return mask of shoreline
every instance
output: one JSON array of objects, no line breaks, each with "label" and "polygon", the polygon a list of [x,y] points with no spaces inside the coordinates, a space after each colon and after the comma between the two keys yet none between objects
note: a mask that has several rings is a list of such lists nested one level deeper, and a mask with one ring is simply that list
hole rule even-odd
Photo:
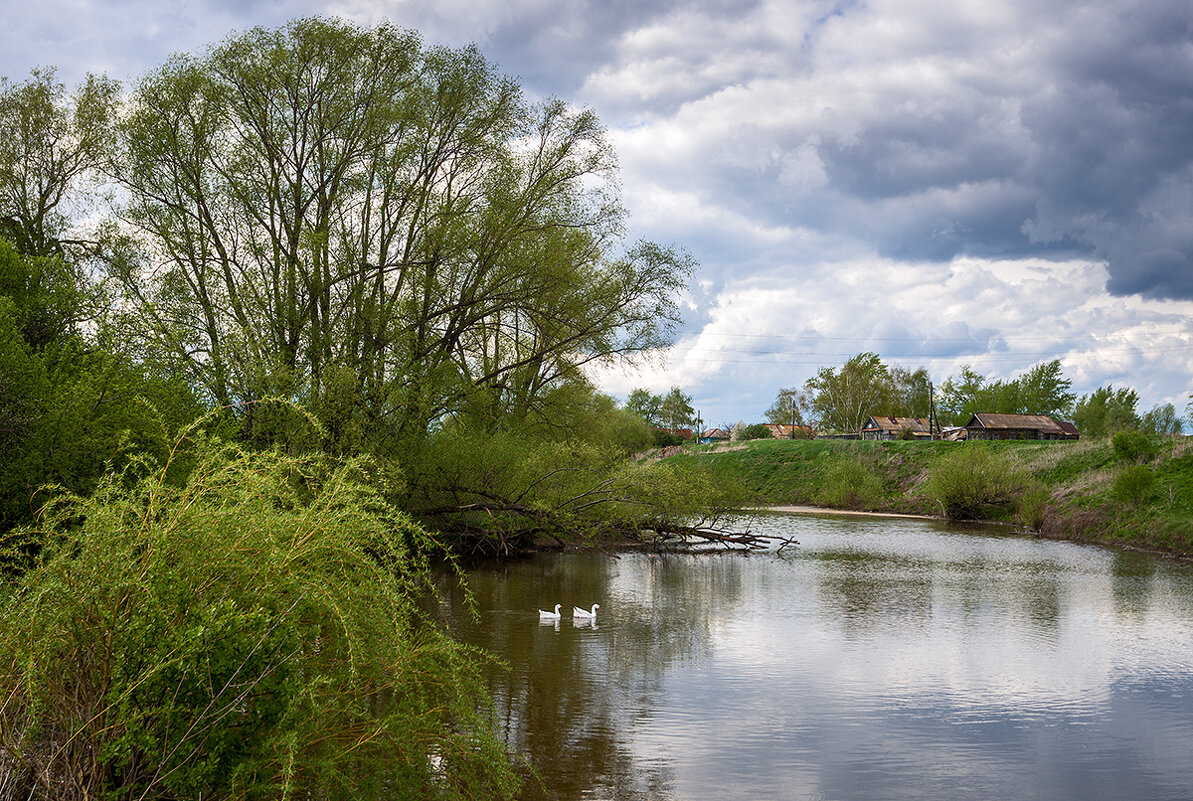
[{"label": "shoreline", "polygon": [[805,505],[780,505],[776,506],[750,507],[743,511],[750,512],[771,512],[805,514],[818,514],[836,516],[855,516],[906,519],[913,519],[949,522],[947,518],[938,516],[888,512],[849,510],[837,509]]}]

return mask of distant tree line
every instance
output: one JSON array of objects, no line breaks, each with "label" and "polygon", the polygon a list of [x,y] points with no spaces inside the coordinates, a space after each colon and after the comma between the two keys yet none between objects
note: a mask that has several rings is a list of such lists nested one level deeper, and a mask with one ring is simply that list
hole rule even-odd
[{"label": "distant tree line", "polygon": [[859,431],[870,416],[927,417],[932,410],[941,426],[963,426],[974,413],[1045,415],[1061,420],[1071,420],[1085,436],[1109,436],[1124,430],[1138,430],[1158,435],[1180,434],[1186,424],[1172,403],[1162,404],[1142,414],[1137,411],[1138,395],[1134,389],[1105,386],[1079,398],[1071,391],[1072,381],[1064,376],[1059,358],[1035,365],[1014,379],[1004,380],[985,376],[966,366],[935,388],[925,367],[914,370],[886,365],[877,354],[868,352],[855,355],[838,368],[821,368],[799,388],[783,388],[766,414],[767,421],[778,424],[810,424],[820,431],[850,433]]}]

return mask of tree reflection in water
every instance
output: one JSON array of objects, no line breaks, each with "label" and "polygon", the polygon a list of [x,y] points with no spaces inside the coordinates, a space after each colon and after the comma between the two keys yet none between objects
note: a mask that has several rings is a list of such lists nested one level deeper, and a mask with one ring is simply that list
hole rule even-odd
[{"label": "tree reflection in water", "polygon": [[[528,781],[525,799],[721,799],[784,798],[919,799],[1193,797],[1193,766],[1163,757],[1193,740],[1193,568],[1151,557],[985,532],[959,532],[927,522],[775,517],[758,524],[793,527],[802,545],[779,556],[544,554],[511,563],[481,565],[467,572],[480,617],[469,617],[461,590],[444,579],[445,616],[457,637],[506,661],[487,673],[507,743],[536,766],[543,782]],[[536,608],[602,605],[596,623],[539,626]]]}]

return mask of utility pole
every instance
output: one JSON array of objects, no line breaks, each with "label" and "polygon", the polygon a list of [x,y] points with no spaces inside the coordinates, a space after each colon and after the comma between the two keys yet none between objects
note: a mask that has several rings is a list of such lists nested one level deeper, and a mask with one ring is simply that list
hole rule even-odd
[{"label": "utility pole", "polygon": [[936,433],[934,417],[934,388],[933,383],[929,380],[929,426],[930,440],[936,440]]},{"label": "utility pole", "polygon": [[795,440],[796,402],[795,395],[794,393],[790,396],[791,416],[791,422],[790,439]]}]

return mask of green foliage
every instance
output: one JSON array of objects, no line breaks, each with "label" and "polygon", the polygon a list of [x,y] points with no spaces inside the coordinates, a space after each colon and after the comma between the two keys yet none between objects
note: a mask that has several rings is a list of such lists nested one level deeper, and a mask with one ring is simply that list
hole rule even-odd
[{"label": "green foliage", "polygon": [[89,307],[95,302],[79,270],[59,257],[31,256],[20,253],[8,240],[0,238],[0,296],[7,296],[12,304],[12,310],[22,335],[32,349],[38,352],[52,351],[77,333],[78,324],[89,315]]},{"label": "green foliage", "polygon": [[1146,434],[1142,431],[1136,430],[1124,430],[1114,434],[1111,439],[1113,451],[1118,459],[1126,461],[1145,462],[1155,457],[1159,449],[1156,443]]},{"label": "green foliage", "polygon": [[740,439],[744,441],[771,438],[772,436],[770,429],[764,423],[754,423],[746,426],[742,429]]},{"label": "green foliage", "polygon": [[273,798],[504,798],[514,791],[511,766],[489,718],[469,654],[425,618],[419,602],[430,584],[422,551],[432,544],[425,533],[371,490],[367,462],[335,464],[237,450],[200,440],[195,467],[183,485],[172,480],[168,468],[143,459],[105,477],[91,498],[63,495],[45,511],[40,527],[49,544],[36,564],[22,575],[0,611],[0,765],[20,797]]},{"label": "green foliage", "polygon": [[1138,396],[1135,390],[1127,388],[1114,389],[1109,385],[1084,396],[1077,402],[1074,412],[1074,423],[1085,437],[1108,437],[1120,431],[1134,429],[1139,426],[1139,419],[1136,413]]},{"label": "green foliage", "polygon": [[681,390],[679,386],[673,386],[667,395],[663,397],[660,409],[660,416],[664,425],[673,431],[689,426],[695,421],[695,411],[692,405],[692,398]]},{"label": "green foliage", "polygon": [[522,436],[546,441],[586,443],[616,456],[627,456],[641,451],[650,446],[653,440],[653,432],[640,416],[626,408],[620,408],[612,397],[598,392],[586,381],[567,381],[544,393],[540,401],[520,420],[507,417],[496,421],[496,427],[518,433]]},{"label": "green foliage", "polygon": [[805,413],[809,412],[813,396],[808,389],[784,388],[779,391],[774,402],[765,412],[766,421],[773,424],[782,425],[803,425]]},{"label": "green foliage", "polygon": [[834,461],[827,470],[817,491],[816,500],[818,504],[826,507],[844,509],[873,509],[878,507],[883,492],[883,482],[874,472],[856,458],[843,457]]},{"label": "green foliage", "polygon": [[1035,366],[1012,381],[990,380],[972,370],[968,365],[963,366],[959,375],[946,380],[941,386],[939,409],[941,416],[956,425],[964,425],[971,415],[978,412],[1012,414],[1046,415],[1063,419],[1069,417],[1075,397],[1071,391],[1071,381],[1063,376],[1059,359]]},{"label": "green foliage", "polygon": [[820,428],[829,431],[852,433],[860,431],[869,417],[875,415],[926,417],[929,413],[931,401],[931,379],[925,367],[913,371],[900,366],[888,367],[875,353],[863,353],[850,358],[840,369],[824,368],[806,382],[802,391],[783,390],[766,414],[771,423],[791,423],[791,403],[795,403],[799,423],[803,423],[805,411],[816,419]]},{"label": "green foliage", "polygon": [[1037,490],[1038,483],[1022,463],[1009,454],[976,443],[958,446],[940,458],[932,467],[928,478],[923,487],[923,494],[932,500],[948,517],[956,519],[1003,519],[1021,511],[1020,504],[1024,497]]},{"label": "green foliage", "polygon": [[658,448],[671,447],[681,445],[685,442],[684,438],[678,434],[674,434],[667,430],[663,429],[652,431],[652,438],[651,442],[652,446]]},{"label": "green foliage", "polygon": [[931,380],[926,368],[922,367],[914,371],[897,365],[889,370],[891,385],[891,398],[887,406],[877,413],[891,416],[910,417],[928,417],[931,410]]},{"label": "green foliage", "polygon": [[691,525],[718,525],[737,516],[747,501],[746,490],[739,478],[723,464],[701,458],[682,461],[673,458],[623,466],[612,477],[611,490],[616,502],[601,510],[607,526],[627,532],[665,531]]},{"label": "green foliage", "polygon": [[1130,505],[1137,505],[1145,502],[1153,496],[1156,486],[1156,476],[1146,465],[1135,464],[1124,467],[1114,479],[1112,493],[1117,500]]},{"label": "green foliage", "polygon": [[1143,415],[1140,422],[1141,430],[1151,435],[1158,436],[1174,436],[1182,433],[1184,426],[1183,422],[1177,413],[1174,405],[1170,403],[1155,406]]},{"label": "green foliage", "polygon": [[[233,35],[199,56],[173,58],[139,82],[121,126],[120,153],[112,167],[129,201],[123,215],[144,242],[111,269],[141,321],[141,347],[203,387],[220,407],[276,395],[297,400],[325,421],[332,452],[421,447],[423,438],[447,417],[465,413],[474,419],[525,420],[555,386],[580,379],[582,365],[604,356],[639,354],[667,343],[679,316],[675,299],[692,267],[689,255],[675,249],[624,242],[612,149],[595,114],[554,99],[534,104],[474,48],[424,47],[417,35],[385,23],[369,29],[336,19],[305,18],[276,29],[257,28]],[[144,269],[145,253],[163,254],[155,270]],[[278,430],[265,424],[249,434],[273,438]]]},{"label": "green foliage", "polygon": [[450,425],[435,435],[421,453],[407,465],[408,489],[403,504],[419,519],[457,538],[460,547],[479,553],[504,554],[525,549],[535,536],[585,536],[600,523],[599,507],[606,504],[609,475],[618,460],[608,448],[582,441],[551,441],[511,432],[493,432]]},{"label": "green foliage", "polygon": [[72,221],[60,206],[87,203],[83,185],[88,177],[94,177],[112,150],[114,121],[119,104],[120,86],[117,82],[89,74],[71,95],[50,70],[33,70],[27,80],[15,85],[0,77],[0,191],[0,236],[11,240],[19,250],[34,257],[61,256],[70,262],[94,244],[63,238]]},{"label": "green foliage", "polygon": [[805,389],[812,395],[811,408],[821,427],[826,431],[847,432],[859,432],[868,418],[887,407],[891,400],[891,386],[888,368],[875,353],[862,353],[851,358],[838,370],[831,368],[822,368],[805,383]]},{"label": "green foliage", "polygon": [[75,335],[51,342],[40,352],[25,338],[20,311],[8,296],[0,295],[0,449],[6,456],[0,463],[0,531],[30,519],[38,504],[33,498],[43,484],[55,484],[82,495],[91,491],[109,461],[141,448],[155,449],[164,426],[177,427],[194,419],[202,412],[197,401],[179,380],[155,375],[121,357],[87,345]]},{"label": "green foliage", "polygon": [[641,388],[635,388],[628,396],[625,408],[641,417],[646,424],[651,427],[661,427],[662,396],[651,394],[648,390]]}]

